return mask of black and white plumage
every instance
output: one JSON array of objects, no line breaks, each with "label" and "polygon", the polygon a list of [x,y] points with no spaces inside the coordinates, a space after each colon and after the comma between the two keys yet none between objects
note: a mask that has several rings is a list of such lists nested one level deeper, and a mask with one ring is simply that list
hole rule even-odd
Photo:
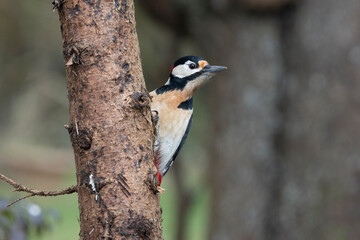
[{"label": "black and white plumage", "polygon": [[187,56],[179,59],[175,62],[170,72],[169,79],[162,87],[158,88],[150,93],[152,99],[151,106],[152,111],[157,112],[159,120],[157,124],[158,134],[155,144],[154,150],[155,156],[155,164],[157,168],[159,181],[160,183],[163,176],[167,173],[185,142],[191,125],[193,113],[193,96],[194,92],[217,72],[227,69],[226,67],[209,65],[207,61],[199,57],[193,56]]}]

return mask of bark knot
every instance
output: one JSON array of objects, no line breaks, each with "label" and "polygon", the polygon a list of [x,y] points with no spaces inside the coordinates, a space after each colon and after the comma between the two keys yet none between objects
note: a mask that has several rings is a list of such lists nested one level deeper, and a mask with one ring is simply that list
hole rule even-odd
[{"label": "bark knot", "polygon": [[67,66],[83,64],[83,61],[81,59],[81,52],[77,47],[73,46],[69,46],[67,49],[66,54],[67,57],[68,55],[68,59],[65,65]]},{"label": "bark knot", "polygon": [[87,150],[91,148],[92,141],[93,137],[93,134],[91,130],[87,128],[81,129],[80,130],[77,126],[69,125],[70,126],[66,126],[73,142],[76,145],[80,148],[84,150]]},{"label": "bark knot", "polygon": [[140,237],[144,239],[150,239],[150,237],[152,233],[153,227],[153,223],[148,219],[141,215],[137,215],[130,223],[128,227],[128,228],[132,230]]},{"label": "bark knot", "polygon": [[122,236],[127,237],[136,237],[136,239],[153,239],[151,238],[154,228],[154,223],[148,219],[144,216],[138,214],[133,211],[129,210],[130,218],[128,218],[128,220],[124,222],[123,226],[118,229],[117,228],[117,232]]},{"label": "bark knot", "polygon": [[60,10],[63,4],[63,0],[53,0],[52,5],[53,3],[53,11],[55,11],[55,9]]},{"label": "bark knot", "polygon": [[150,103],[150,101],[147,95],[144,93],[136,91],[137,92],[132,93],[130,97],[131,97],[131,106],[136,109],[140,110],[146,107],[149,107]]}]

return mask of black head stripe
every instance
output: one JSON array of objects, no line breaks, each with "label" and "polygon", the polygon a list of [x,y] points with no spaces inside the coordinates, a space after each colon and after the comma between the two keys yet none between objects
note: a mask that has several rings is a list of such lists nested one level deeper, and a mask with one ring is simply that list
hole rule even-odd
[{"label": "black head stripe", "polygon": [[203,70],[200,71],[195,73],[189,76],[182,78],[175,77],[175,76],[171,74],[170,77],[170,83],[169,85],[165,85],[157,89],[156,88],[156,93],[159,94],[166,93],[164,92],[175,90],[183,90],[188,82],[193,80],[200,76],[203,72]]},{"label": "black head stripe", "polygon": [[200,60],[204,60],[205,59],[195,56],[186,56],[184,57],[183,57],[179,59],[176,61],[175,61],[174,65],[175,67],[179,65],[183,64],[190,60],[190,61],[194,62],[197,66],[198,68],[198,63]]},{"label": "black head stripe", "polygon": [[180,81],[172,80],[172,77],[175,77],[173,76],[171,77],[170,78],[170,84],[168,85],[164,85],[159,88],[156,89],[156,94],[162,94],[166,92],[176,90],[180,90],[184,89],[185,85],[186,85],[186,81]]},{"label": "black head stripe", "polygon": [[202,75],[204,71],[202,70],[200,71],[199,71],[189,76],[182,78],[181,77],[181,81],[185,81],[188,82],[193,80],[197,78],[201,75]]}]

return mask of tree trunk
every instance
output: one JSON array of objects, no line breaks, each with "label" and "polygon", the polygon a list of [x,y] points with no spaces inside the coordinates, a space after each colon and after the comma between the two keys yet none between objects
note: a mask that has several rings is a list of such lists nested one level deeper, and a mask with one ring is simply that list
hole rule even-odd
[{"label": "tree trunk", "polygon": [[156,190],[156,171],[153,161],[153,131],[150,107],[150,99],[147,93],[142,73],[137,35],[135,27],[134,4],[132,0],[96,1],[92,0],[80,1],[55,1],[60,17],[63,40],[63,50],[66,67],[70,119],[69,132],[75,155],[80,217],[80,239],[162,239],[161,226],[161,212],[159,204],[159,197]]}]

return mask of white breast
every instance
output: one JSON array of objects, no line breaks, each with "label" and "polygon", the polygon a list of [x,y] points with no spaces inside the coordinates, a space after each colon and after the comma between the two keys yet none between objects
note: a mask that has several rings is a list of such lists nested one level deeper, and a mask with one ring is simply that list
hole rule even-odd
[{"label": "white breast", "polygon": [[[166,169],[167,163],[172,160],[172,158],[177,150],[184,135],[190,119],[192,114],[192,110],[183,111],[185,110],[179,110],[180,113],[176,114],[177,116],[171,119],[166,123],[159,126],[159,151],[161,158],[160,163],[158,167],[161,174],[163,174]],[[159,116],[161,119],[160,111]]]},{"label": "white breast", "polygon": [[159,116],[158,137],[158,143],[155,147],[154,151],[159,153],[158,155],[159,159],[157,159],[158,163],[158,170],[162,175],[166,169],[167,163],[172,160],[172,158],[177,150],[184,135],[193,111],[191,110],[185,110],[178,108],[174,105],[169,105],[167,101],[158,101],[157,99],[153,99],[153,101],[151,105],[151,109],[158,111]]}]

